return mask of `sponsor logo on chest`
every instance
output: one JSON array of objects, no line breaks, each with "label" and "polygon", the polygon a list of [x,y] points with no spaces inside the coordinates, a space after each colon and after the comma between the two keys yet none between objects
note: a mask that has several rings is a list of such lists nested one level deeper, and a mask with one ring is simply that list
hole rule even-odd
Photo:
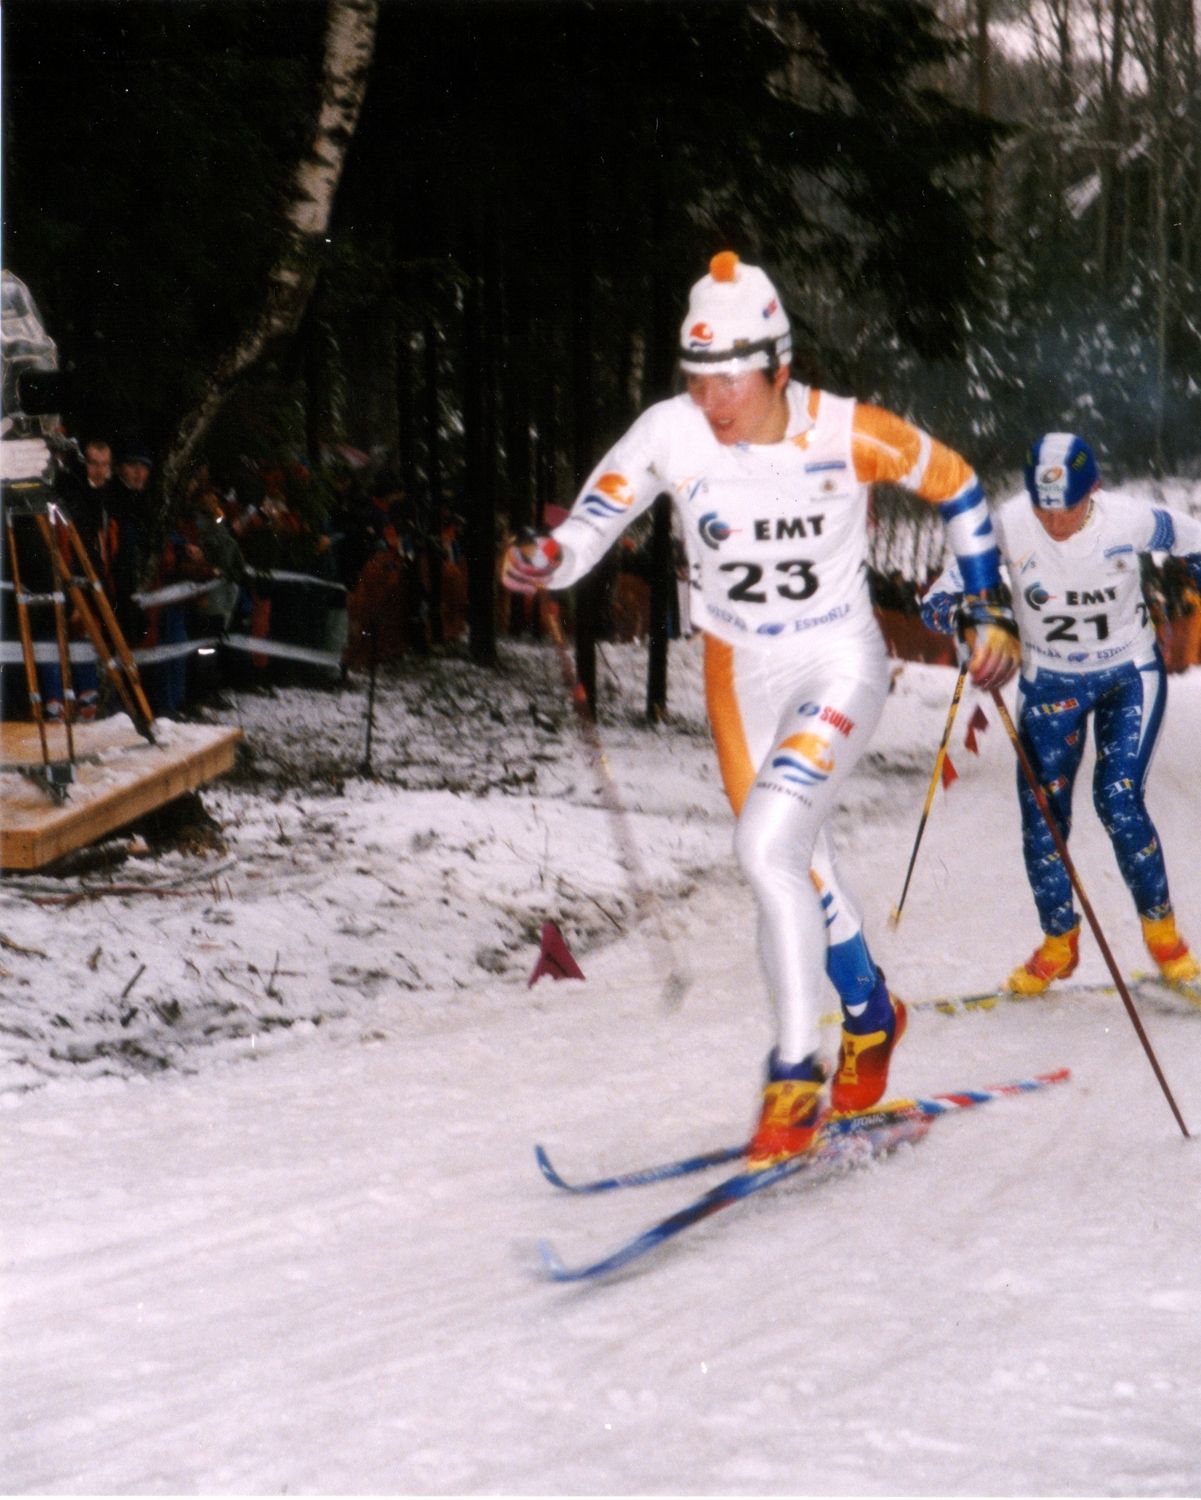
[{"label": "sponsor logo on chest", "polygon": [[1117,597],[1117,589],[1113,586],[1107,586],[1102,588],[1089,590],[1066,590],[1064,594],[1064,603],[1068,606],[1087,606],[1116,601]]},{"label": "sponsor logo on chest", "polygon": [[752,529],[755,540],[766,542],[796,538],[822,537],[825,520],[824,513],[806,516],[779,516],[754,520]]}]

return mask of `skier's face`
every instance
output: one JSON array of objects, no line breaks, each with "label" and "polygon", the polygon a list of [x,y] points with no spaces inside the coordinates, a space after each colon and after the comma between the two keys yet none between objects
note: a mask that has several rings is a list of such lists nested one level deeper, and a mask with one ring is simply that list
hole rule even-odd
[{"label": "skier's face", "polygon": [[789,371],[786,365],[771,375],[759,369],[735,373],[687,374],[687,393],[704,415],[717,441],[724,445],[743,443],[762,444],[782,441],[787,423],[787,405],[783,393],[789,377]]},{"label": "skier's face", "polygon": [[1092,513],[1092,503],[1089,497],[1076,505],[1065,510],[1035,508],[1035,513],[1047,534],[1055,541],[1064,541],[1082,529]]}]

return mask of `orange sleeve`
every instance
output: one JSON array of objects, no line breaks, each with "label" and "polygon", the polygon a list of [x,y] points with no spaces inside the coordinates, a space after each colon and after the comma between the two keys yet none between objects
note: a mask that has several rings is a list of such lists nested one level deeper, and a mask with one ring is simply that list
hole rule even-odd
[{"label": "orange sleeve", "polygon": [[974,471],[960,455],[899,416],[876,406],[860,403],[856,406],[852,429],[852,451],[856,476],[863,483],[898,483],[932,503],[945,501],[957,495],[975,479]]}]

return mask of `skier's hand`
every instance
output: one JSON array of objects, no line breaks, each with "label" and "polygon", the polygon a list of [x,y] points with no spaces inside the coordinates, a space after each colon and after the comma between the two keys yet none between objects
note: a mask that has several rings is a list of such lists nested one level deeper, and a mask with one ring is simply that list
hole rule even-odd
[{"label": "skier's hand", "polygon": [[561,548],[552,537],[528,534],[522,538],[516,539],[507,547],[502,561],[501,582],[511,591],[526,595],[531,595],[548,586],[562,558]]},{"label": "skier's hand", "polygon": [[997,590],[989,589],[977,594],[966,595],[960,608],[959,635],[970,649],[969,670],[973,684],[984,691],[1004,687],[1020,666],[1020,644],[1017,626],[1011,610]]}]

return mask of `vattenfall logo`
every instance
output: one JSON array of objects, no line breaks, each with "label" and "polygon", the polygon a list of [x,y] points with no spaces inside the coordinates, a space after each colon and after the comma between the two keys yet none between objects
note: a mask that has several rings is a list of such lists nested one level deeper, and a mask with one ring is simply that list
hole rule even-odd
[{"label": "vattenfall logo", "polygon": [[636,495],[626,476],[609,471],[598,478],[581,504],[585,512],[602,519],[622,514],[633,504]]}]

